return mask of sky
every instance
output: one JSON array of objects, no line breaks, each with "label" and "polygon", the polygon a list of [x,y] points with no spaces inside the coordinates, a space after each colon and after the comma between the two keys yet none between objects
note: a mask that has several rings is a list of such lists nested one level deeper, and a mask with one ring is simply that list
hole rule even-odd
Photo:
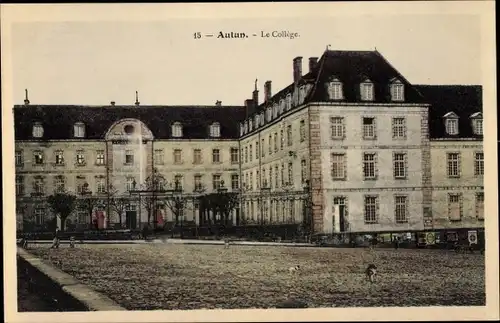
[{"label": "sky", "polygon": [[[225,105],[243,105],[245,99],[250,98],[256,78],[262,100],[264,81],[271,80],[274,94],[292,82],[292,59],[297,56],[303,56],[303,72],[307,73],[309,57],[322,55],[327,45],[336,50],[377,50],[413,84],[481,84],[480,52],[481,44],[480,17],[472,15],[416,15],[364,15],[317,18],[247,19],[177,19],[151,21],[116,21],[92,22],[80,21],[54,22],[25,22],[12,24],[12,72],[13,80],[12,95],[15,104],[23,104],[24,90],[28,88],[31,104],[107,105],[111,101],[126,105],[135,103],[135,91],[139,91],[139,101],[145,105],[214,105],[218,99]],[[242,32],[259,34],[275,30],[296,32],[300,35],[297,39],[251,37],[247,39],[194,38],[194,33]]]}]

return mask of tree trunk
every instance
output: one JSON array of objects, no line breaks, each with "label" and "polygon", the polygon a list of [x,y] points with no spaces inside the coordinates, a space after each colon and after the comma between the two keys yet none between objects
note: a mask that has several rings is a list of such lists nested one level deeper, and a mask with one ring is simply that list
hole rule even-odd
[{"label": "tree trunk", "polygon": [[62,215],[60,216],[61,222],[61,226],[60,230],[61,232],[65,231],[65,223],[68,216],[69,215],[62,216]]}]

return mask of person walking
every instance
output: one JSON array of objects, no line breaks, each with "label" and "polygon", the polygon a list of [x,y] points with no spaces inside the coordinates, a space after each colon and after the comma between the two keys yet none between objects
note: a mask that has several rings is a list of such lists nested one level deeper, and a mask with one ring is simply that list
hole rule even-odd
[{"label": "person walking", "polygon": [[54,236],[53,242],[50,248],[50,249],[57,248],[55,249],[59,248],[60,241],[59,236],[59,228],[56,228],[56,230]]}]

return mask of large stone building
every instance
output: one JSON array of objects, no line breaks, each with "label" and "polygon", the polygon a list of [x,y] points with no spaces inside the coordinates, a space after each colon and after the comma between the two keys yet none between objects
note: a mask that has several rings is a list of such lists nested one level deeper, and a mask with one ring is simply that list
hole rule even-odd
[{"label": "large stone building", "polygon": [[[219,100],[215,106],[145,106],[137,102],[132,106],[45,106],[26,103],[14,107],[16,150],[16,190],[18,205],[18,226],[31,220],[40,226],[51,217],[45,197],[57,190],[73,191],[82,196],[82,192],[102,199],[94,208],[108,215],[109,223],[119,223],[118,214],[108,207],[111,193],[130,199],[124,223],[133,228],[148,221],[147,213],[129,192],[155,174],[160,174],[170,183],[180,186],[193,203],[183,215],[181,220],[199,224],[196,196],[217,191],[223,181],[228,190],[239,193],[240,206],[233,214],[233,224],[263,224],[304,223],[317,233],[328,233],[334,231],[365,232],[409,231],[436,228],[479,228],[483,226],[483,210],[482,93],[480,86],[446,86],[412,85],[377,51],[327,51],[319,58],[310,58],[307,74],[302,72],[302,57],[293,59],[293,79],[290,85],[273,94],[271,80],[264,83],[264,100],[260,100],[256,82],[251,99],[247,99],[244,106],[223,106]],[[89,218],[86,212],[77,210],[71,220],[78,226],[88,226]],[[166,208],[162,213],[166,221],[180,221]]]}]

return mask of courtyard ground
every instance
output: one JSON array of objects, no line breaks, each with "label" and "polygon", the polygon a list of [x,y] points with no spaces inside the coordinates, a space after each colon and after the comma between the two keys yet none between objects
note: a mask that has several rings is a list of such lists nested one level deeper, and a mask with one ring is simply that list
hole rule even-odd
[{"label": "courtyard ground", "polygon": [[[78,245],[74,250],[64,246],[59,249],[48,249],[47,245],[33,245],[29,251],[37,255],[130,310],[175,309],[216,309],[273,308],[288,300],[306,303],[308,307],[398,306],[485,305],[485,256],[478,254],[459,254],[446,250],[384,249],[363,249],[270,247],[250,246],[233,246],[228,249],[215,245],[198,245],[152,244],[148,245]],[[378,276],[374,284],[368,283],[363,273],[370,262],[378,266]],[[289,274],[288,267],[300,265],[300,271],[296,274]]]}]

